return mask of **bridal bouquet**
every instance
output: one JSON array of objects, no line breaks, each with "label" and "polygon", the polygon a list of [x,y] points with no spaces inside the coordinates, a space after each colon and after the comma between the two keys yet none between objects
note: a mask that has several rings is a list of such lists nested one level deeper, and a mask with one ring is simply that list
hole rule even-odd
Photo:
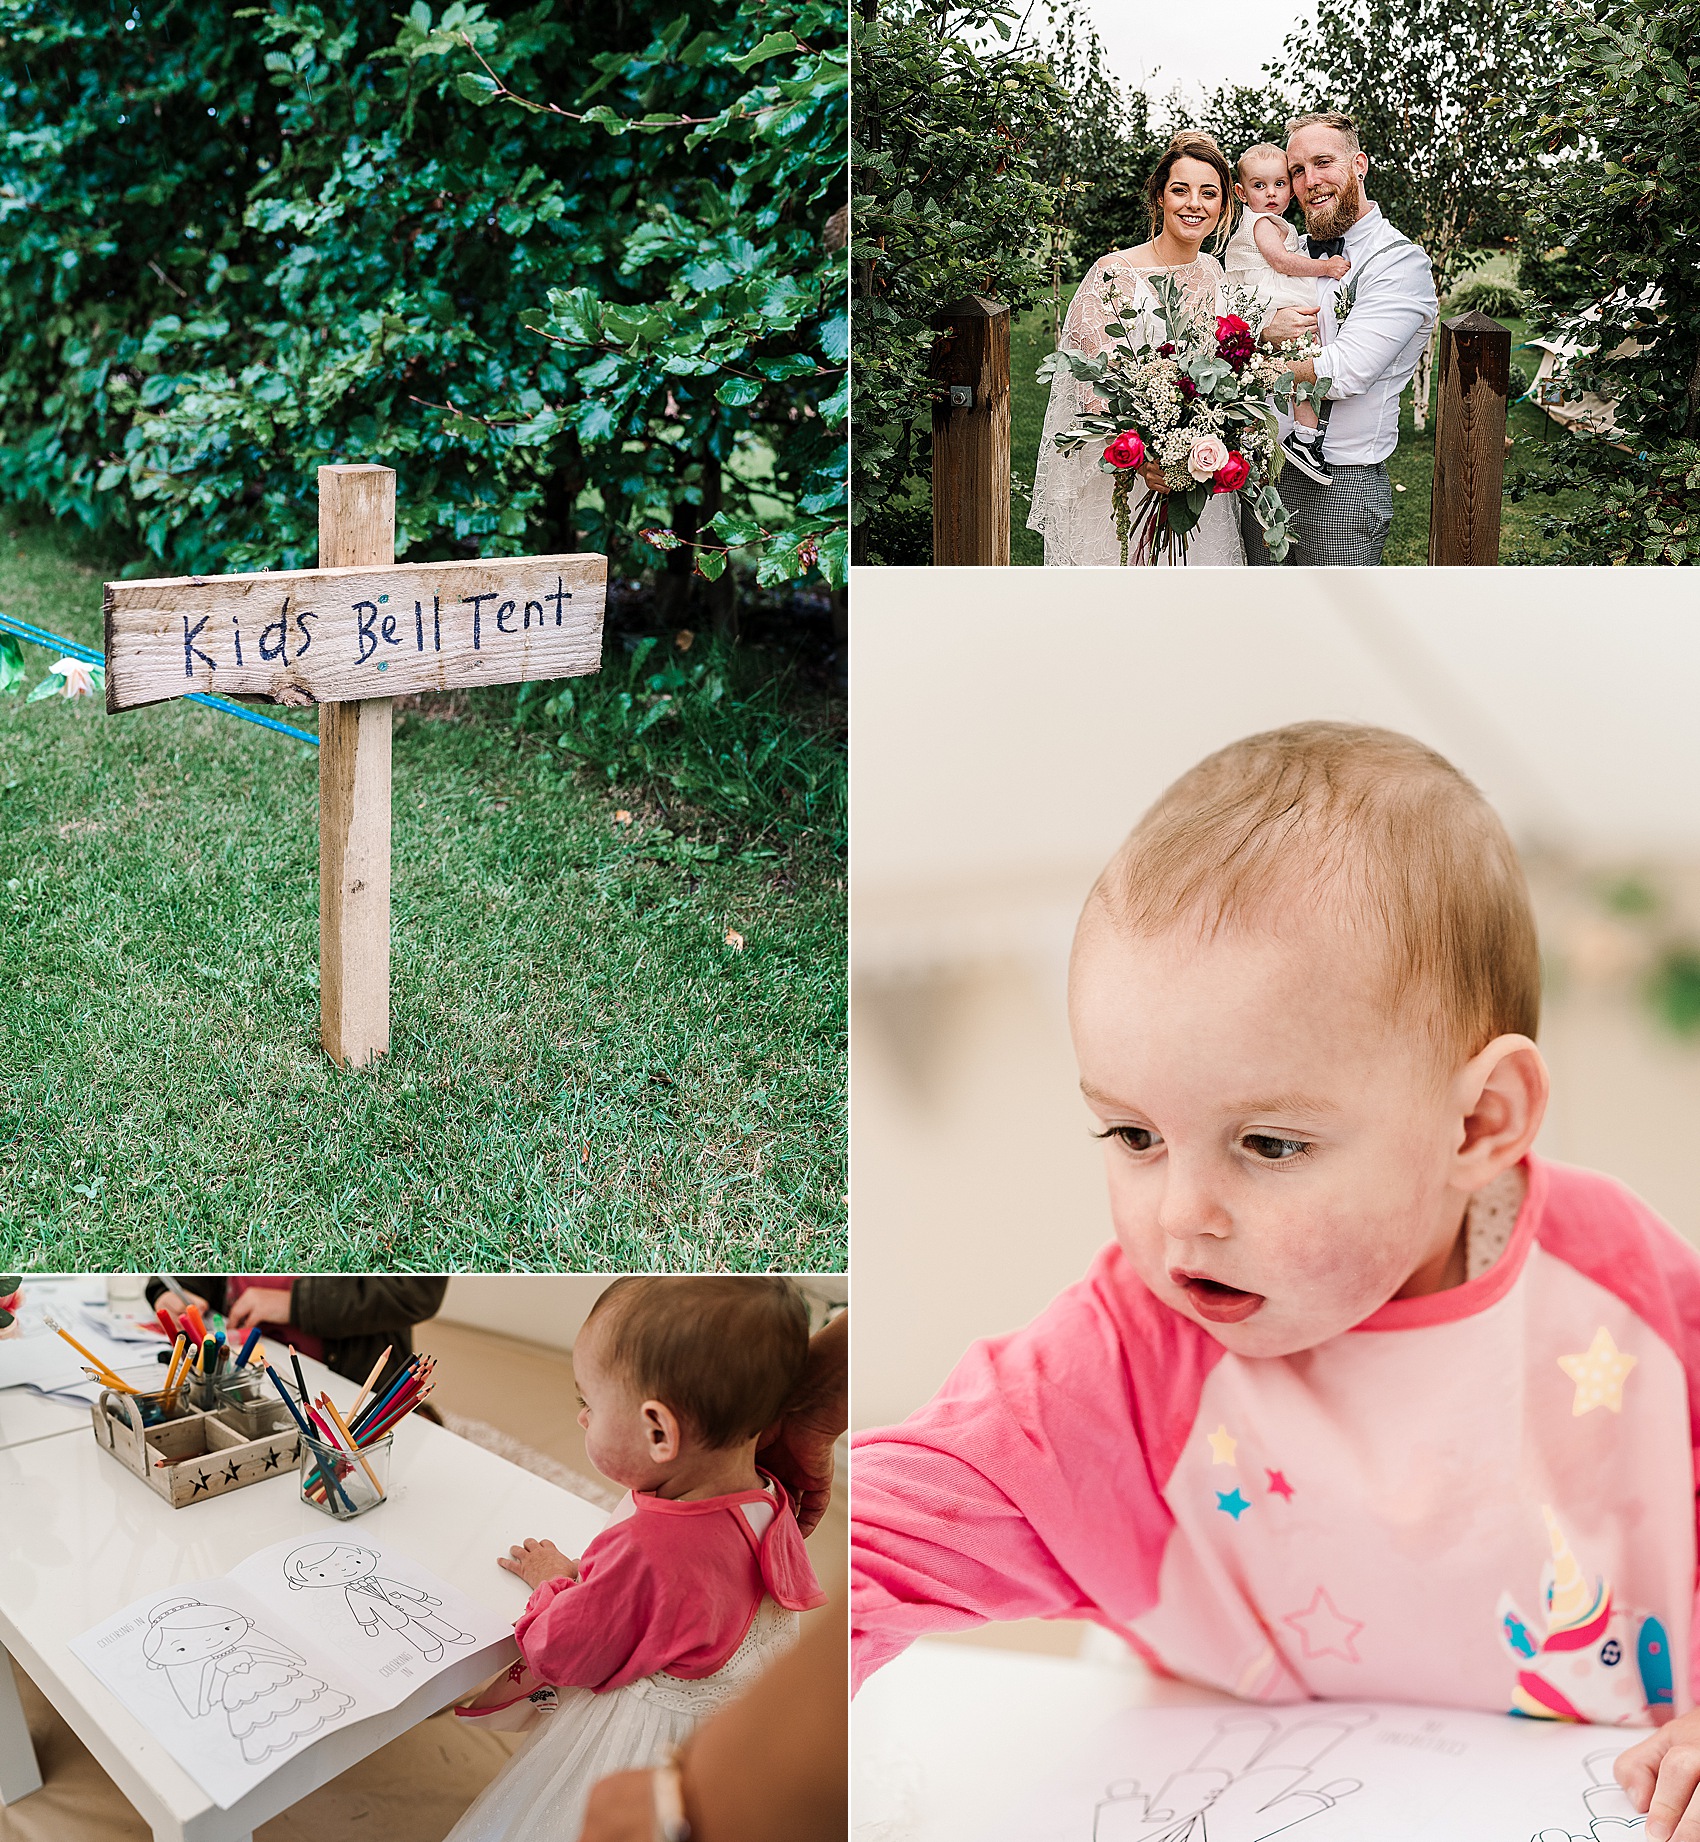
[{"label": "bridal bouquet", "polygon": [[[1085,410],[1054,439],[1065,453],[1100,447],[1100,469],[1116,475],[1112,499],[1122,561],[1184,561],[1185,542],[1214,494],[1238,494],[1250,503],[1274,560],[1281,561],[1290,547],[1290,517],[1274,485],[1283,461],[1275,415],[1299,398],[1321,399],[1327,386],[1296,384],[1284,360],[1309,356],[1316,348],[1307,340],[1276,347],[1260,344],[1251,328],[1265,313],[1256,291],[1228,285],[1220,315],[1193,303],[1171,275],[1148,277],[1165,337],[1154,345],[1135,338],[1135,312],[1120,298],[1113,276],[1105,289],[1107,349],[1090,359],[1062,350],[1051,355],[1038,372],[1043,380],[1065,365],[1090,392]],[[1161,470],[1170,490],[1150,492],[1136,513],[1132,502],[1141,467],[1149,461]]]}]

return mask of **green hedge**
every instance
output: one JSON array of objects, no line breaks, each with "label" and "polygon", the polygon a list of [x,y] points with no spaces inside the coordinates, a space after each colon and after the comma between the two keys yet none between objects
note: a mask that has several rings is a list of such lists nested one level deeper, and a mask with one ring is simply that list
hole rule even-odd
[{"label": "green hedge", "polygon": [[609,550],[617,567],[720,577],[732,552],[755,557],[763,580],[842,578],[847,336],[844,257],[827,225],[843,196],[845,51],[840,11],[805,0],[692,0],[583,7],[395,9],[394,0],[247,8],[180,0],[125,11],[108,0],[0,0],[0,498],[70,517],[173,572],[311,564],[316,552],[315,466],[376,460],[399,470],[398,549],[418,559],[579,547]]}]

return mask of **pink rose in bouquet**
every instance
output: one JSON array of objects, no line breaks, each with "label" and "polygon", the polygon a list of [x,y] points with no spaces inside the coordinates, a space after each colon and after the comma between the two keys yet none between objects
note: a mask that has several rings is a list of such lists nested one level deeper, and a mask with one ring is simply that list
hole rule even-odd
[{"label": "pink rose in bouquet", "polygon": [[1244,455],[1236,451],[1230,451],[1226,461],[1216,472],[1213,479],[1213,489],[1215,493],[1234,492],[1239,490],[1250,477],[1250,466]]},{"label": "pink rose in bouquet", "polygon": [[1229,450],[1218,436],[1207,434],[1194,437],[1190,448],[1187,465],[1191,477],[1201,484],[1212,481],[1229,459]]},{"label": "pink rose in bouquet", "polygon": [[1145,446],[1137,433],[1131,430],[1124,430],[1115,437],[1104,450],[1104,459],[1113,467],[1119,470],[1135,469],[1141,465],[1145,458]]}]

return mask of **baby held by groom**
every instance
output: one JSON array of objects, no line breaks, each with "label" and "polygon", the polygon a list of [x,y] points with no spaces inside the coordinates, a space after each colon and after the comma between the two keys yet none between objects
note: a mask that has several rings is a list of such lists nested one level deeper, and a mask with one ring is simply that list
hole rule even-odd
[{"label": "baby held by groom", "polygon": [[[1431,265],[1425,251],[1389,223],[1365,188],[1371,164],[1350,117],[1334,111],[1301,115],[1289,124],[1283,158],[1291,193],[1303,209],[1308,237],[1300,258],[1296,232],[1274,253],[1280,190],[1267,149],[1254,148],[1243,159],[1238,191],[1252,216],[1250,245],[1289,286],[1315,289],[1313,305],[1277,304],[1259,331],[1276,344],[1312,335],[1320,346],[1314,357],[1291,364],[1296,381],[1326,383],[1326,465],[1320,457],[1319,435],[1298,418],[1281,417],[1283,448],[1289,461],[1277,488],[1292,518],[1293,542],[1286,563],[1304,566],[1370,566],[1379,564],[1392,521],[1393,490],[1386,465],[1398,444],[1401,394],[1414,376],[1439,314]],[[1242,507],[1242,536],[1248,564],[1272,563],[1259,528]],[[1244,167],[1255,154],[1262,157],[1264,203]],[[1230,248],[1227,270],[1235,273],[1235,252]],[[1294,270],[1293,261],[1304,261],[1309,274]]]},{"label": "baby held by groom", "polygon": [[[1351,260],[1342,253],[1319,255],[1306,253],[1306,240],[1286,218],[1292,195],[1287,158],[1282,148],[1263,142],[1243,152],[1236,163],[1235,195],[1244,209],[1222,259],[1228,279],[1256,289],[1271,310],[1290,306],[1313,314],[1319,309],[1317,279],[1342,280],[1350,272]],[[1323,434],[1329,405],[1325,402],[1321,412],[1309,402],[1296,399],[1293,410],[1294,426],[1282,442],[1287,461],[1323,487],[1331,483],[1323,455]]]}]

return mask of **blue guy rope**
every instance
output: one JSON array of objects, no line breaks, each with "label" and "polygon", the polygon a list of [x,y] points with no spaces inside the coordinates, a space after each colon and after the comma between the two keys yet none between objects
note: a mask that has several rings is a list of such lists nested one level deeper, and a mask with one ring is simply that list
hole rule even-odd
[{"label": "blue guy rope", "polygon": [[[104,666],[104,655],[100,652],[36,627],[0,612],[0,632],[6,632],[85,663]],[[315,746],[319,746],[319,738],[314,733],[285,724],[234,702],[211,694],[186,693],[187,700],[239,718],[269,730]]]}]

